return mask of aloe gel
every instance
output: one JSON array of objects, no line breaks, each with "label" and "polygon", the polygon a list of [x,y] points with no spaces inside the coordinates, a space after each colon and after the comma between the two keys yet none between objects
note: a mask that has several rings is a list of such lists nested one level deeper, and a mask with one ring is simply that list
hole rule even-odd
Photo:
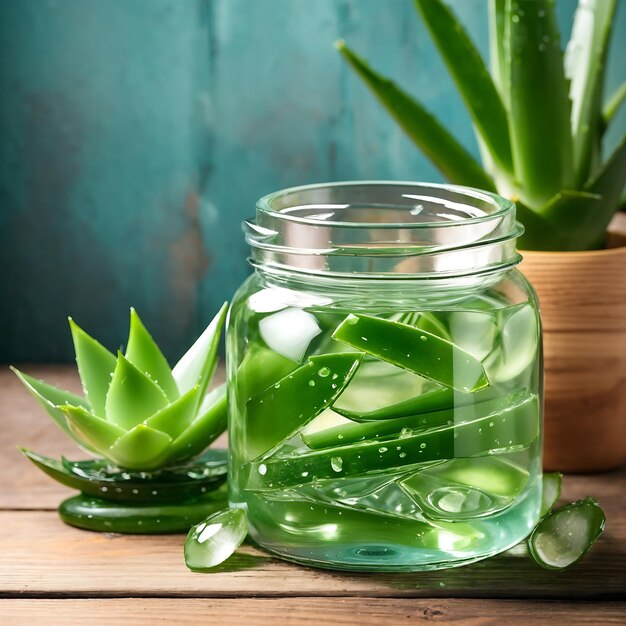
[{"label": "aloe gel", "polygon": [[519,262],[514,240],[520,232],[512,204],[492,194],[459,187],[400,183],[340,183],[283,190],[258,201],[256,218],[243,225],[256,270],[235,295],[227,332],[230,424],[229,505],[246,510],[250,536],[257,544],[285,558],[320,567],[373,571],[412,571],[458,566],[501,552],[525,538],[540,517],[542,408],[540,323],[534,292],[514,266]]}]

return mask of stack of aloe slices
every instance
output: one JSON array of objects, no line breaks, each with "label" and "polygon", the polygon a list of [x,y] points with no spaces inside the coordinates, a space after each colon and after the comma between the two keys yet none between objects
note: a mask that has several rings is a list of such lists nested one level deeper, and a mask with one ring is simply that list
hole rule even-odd
[{"label": "stack of aloe slices", "polygon": [[[497,449],[521,449],[535,441],[539,431],[538,397],[523,391],[500,396],[489,388],[489,380],[481,361],[450,341],[448,333],[439,320],[422,315],[414,320],[391,321],[363,315],[349,315],[337,328],[332,337],[359,351],[314,355],[303,365],[265,348],[254,348],[246,354],[239,371],[239,386],[247,400],[246,450],[249,497],[275,501],[278,507],[284,489],[319,489],[326,478],[380,476],[380,470],[399,469],[398,484],[428,518],[427,491],[438,484],[470,485],[479,494],[481,487],[493,497],[493,513],[506,507],[524,487],[528,475],[501,455],[473,458]],[[560,475],[545,475],[541,520],[529,539],[530,553],[541,566],[558,570],[581,559],[603,529],[604,517],[596,503],[587,499],[549,513],[560,494]],[[371,411],[357,412],[341,408],[342,395],[359,370],[371,357],[417,374],[436,383],[427,392]],[[240,508],[216,513],[190,530],[185,546],[185,559],[190,570],[203,571],[223,562],[245,540],[248,521]],[[347,423],[307,433],[305,426],[330,407],[345,418]],[[307,448],[292,450],[288,444],[299,432]],[[339,503],[342,524],[349,523],[350,506]],[[573,526],[583,530],[574,536],[568,529]],[[463,363],[464,368],[453,370],[451,363]],[[308,516],[312,500],[305,505]],[[436,463],[445,459],[455,459],[444,464]],[[277,424],[276,415],[284,416]],[[563,531],[570,539],[562,540]]]},{"label": "stack of aloe slices", "polygon": [[224,507],[227,502],[225,490],[227,455],[225,450],[209,450],[198,457],[227,427],[227,402],[225,384],[206,394],[216,368],[218,346],[227,308],[225,303],[202,335],[172,369],[135,311],[131,308],[129,337],[125,354],[114,355],[70,320],[78,368],[86,397],[78,396],[14,370],[23,383],[62,430],[82,448],[100,458],[88,461],[54,460],[24,449],[24,454],[39,468],[58,482],[80,491],[81,495],[66,500],[59,509],[61,517],[69,524],[93,530],[148,534],[184,531],[208,514]]}]

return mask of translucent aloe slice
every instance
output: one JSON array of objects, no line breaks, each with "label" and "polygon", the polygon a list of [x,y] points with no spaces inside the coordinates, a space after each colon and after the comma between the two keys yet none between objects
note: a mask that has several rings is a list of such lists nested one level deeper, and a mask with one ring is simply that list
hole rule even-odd
[{"label": "translucent aloe slice", "polygon": [[578,562],[589,550],[603,531],[606,519],[604,513],[596,501],[591,498],[585,498],[558,509],[547,516],[536,526],[529,538],[528,543],[531,556],[536,563],[545,569],[556,570],[562,570]]},{"label": "translucent aloe slice", "polygon": [[318,479],[359,475],[365,473],[404,467],[421,463],[463,457],[480,456],[498,451],[505,452],[515,448],[527,446],[537,438],[539,431],[539,410],[537,397],[533,395],[526,398],[496,414],[486,416],[467,423],[459,423],[434,429],[411,435],[312,451],[299,450],[282,456],[278,454],[249,464],[249,479],[247,488],[251,490],[278,489],[308,482]]},{"label": "translucent aloe slice", "polygon": [[177,501],[201,497],[217,488],[226,481],[227,469],[227,456],[225,450],[208,450],[207,454],[188,464],[172,467],[152,473],[128,471],[113,467],[107,462],[99,459],[86,461],[71,461],[64,459],[60,461],[43,456],[31,451],[23,449],[22,451],[37,467],[59,483],[88,495],[116,501],[148,502]]},{"label": "translucent aloe slice", "polygon": [[173,439],[167,434],[149,427],[142,423],[134,427],[118,439],[110,448],[106,456],[123,468],[150,471],[162,466],[169,447]]},{"label": "translucent aloe slice", "polygon": [[106,398],[106,416],[108,421],[125,429],[131,429],[163,408],[169,403],[165,394],[157,384],[133,364],[120,352],[118,355],[118,359]]},{"label": "translucent aloe slice", "polygon": [[84,391],[90,405],[91,410],[96,416],[104,418],[106,414],[105,407],[106,398],[112,374],[116,366],[116,360],[115,356],[84,331],[70,318],[69,322],[73,340],[78,368]]},{"label": "translucent aloe slice", "polygon": [[247,516],[243,509],[236,508],[219,511],[195,526],[189,532],[184,547],[184,556],[187,567],[193,571],[203,571],[211,569],[228,559],[245,540],[248,530]]},{"label": "translucent aloe slice", "polygon": [[145,327],[134,308],[130,309],[130,327],[127,347],[125,356],[130,362],[156,382],[171,402],[179,397],[179,392],[168,363],[162,352]]},{"label": "translucent aloe slice", "polygon": [[246,407],[246,419],[245,428],[247,457],[253,459],[273,449],[282,442],[289,439],[300,429],[318,415],[334,401],[348,383],[359,365],[362,355],[353,353],[337,353],[310,357],[308,362],[286,376],[264,391],[249,400]]},{"label": "translucent aloe slice", "polygon": [[561,494],[563,474],[559,473],[544,473],[542,481],[542,495],[541,512],[540,514],[542,518],[552,511],[552,509],[559,499]]},{"label": "translucent aloe slice", "polygon": [[299,363],[255,343],[246,352],[238,369],[237,377],[238,383],[238,393],[244,402],[263,391],[297,368]]},{"label": "translucent aloe slice", "polygon": [[474,392],[490,384],[480,361],[454,344],[429,332],[396,322],[368,316],[350,314],[335,330],[333,337],[360,350],[446,386],[465,392]]}]

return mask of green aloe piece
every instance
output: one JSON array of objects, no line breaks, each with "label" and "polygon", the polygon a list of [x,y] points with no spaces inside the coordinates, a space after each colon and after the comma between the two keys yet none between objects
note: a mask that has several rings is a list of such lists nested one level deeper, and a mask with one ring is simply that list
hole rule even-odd
[{"label": "green aloe piece", "polygon": [[467,422],[486,415],[497,413],[518,402],[524,393],[517,392],[506,396],[494,397],[484,396],[485,400],[481,402],[479,397],[476,401],[454,406],[454,398],[450,408],[415,414],[392,419],[387,419],[354,424],[344,424],[321,430],[303,433],[302,438],[306,445],[313,449],[320,449],[343,445],[371,439],[378,439],[390,436],[409,436],[415,431],[462,422]]},{"label": "green aloe piece", "polygon": [[196,410],[200,388],[196,386],[162,409],[155,413],[143,422],[149,427],[164,432],[173,439],[179,437],[192,422],[196,416]]},{"label": "green aloe piece", "polygon": [[309,482],[319,479],[361,475],[365,473],[400,468],[433,461],[442,461],[457,457],[468,457],[492,454],[496,448],[506,452],[514,448],[527,446],[537,439],[539,431],[539,409],[537,396],[532,395],[498,413],[479,418],[469,422],[444,426],[410,435],[346,445],[322,450],[308,451],[299,450],[285,455],[275,455],[252,462],[249,466],[248,490],[279,489]]},{"label": "green aloe piece", "polygon": [[201,452],[221,434],[226,430],[228,415],[228,403],[225,383],[206,396],[208,401],[204,411],[200,411],[198,417],[173,442],[168,452],[168,462],[171,463],[197,455]]},{"label": "green aloe piece", "polygon": [[28,375],[11,366],[10,368],[51,417],[60,428],[80,445],[89,451],[93,451],[93,448],[76,436],[74,432],[68,426],[65,415],[57,406],[69,404],[73,406],[82,407],[89,410],[89,404],[85,399],[70,392],[60,389]]},{"label": "green aloe piece", "polygon": [[130,328],[127,347],[125,356],[130,362],[156,382],[171,402],[179,397],[179,392],[168,363],[161,351],[143,324],[134,308],[130,310]]},{"label": "green aloe piece", "polygon": [[226,490],[219,489],[209,494],[183,502],[158,504],[113,502],[92,496],[82,495],[75,496],[64,501],[59,508],[59,515],[64,522],[73,526],[89,530],[130,534],[166,534],[187,532],[191,526],[207,516],[228,506]]},{"label": "green aloe piece", "polygon": [[106,399],[106,416],[109,421],[125,429],[131,429],[167,405],[168,400],[161,388],[150,378],[135,366],[120,352],[118,356],[117,363]]},{"label": "green aloe piece", "polygon": [[149,427],[144,424],[139,424],[125,433],[110,447],[108,456],[121,467],[136,469],[150,470],[155,469],[163,465],[163,459],[173,439],[165,433]]},{"label": "green aloe piece", "polygon": [[272,451],[278,446],[289,439],[300,429],[333,403],[351,379],[360,364],[362,355],[353,353],[335,353],[310,357],[306,363],[248,401],[246,408],[246,453],[248,458],[252,459]]},{"label": "green aloe piece", "polygon": [[265,347],[254,344],[246,352],[238,369],[237,378],[238,383],[237,387],[244,401],[258,394],[277,382],[298,367],[298,363]]},{"label": "green aloe piece", "polygon": [[230,557],[243,542],[247,536],[248,526],[246,512],[242,509],[234,508],[220,511],[210,516],[190,530],[184,545],[184,556],[187,567],[193,571],[206,571],[220,564]]},{"label": "green aloe piece", "polygon": [[211,450],[209,454],[193,463],[150,474],[145,472],[135,473],[119,470],[113,470],[106,461],[99,460],[81,461],[55,460],[22,448],[24,455],[46,474],[61,484],[92,496],[114,501],[168,502],[203,497],[206,492],[213,491],[226,481],[227,460],[225,450]]},{"label": "green aloe piece", "polygon": [[[524,183],[520,198],[529,205],[538,207],[551,199],[559,190],[570,188],[574,181],[572,140],[570,126],[570,107],[557,26],[553,4],[547,0],[516,0],[507,2],[506,17],[506,32],[508,36],[507,64],[510,74],[509,88],[510,128],[515,172]],[[541,114],[538,114],[537,94],[550,94],[549,98],[541,98]]]},{"label": "green aloe piece", "polygon": [[173,369],[172,373],[181,394],[185,393],[195,386],[200,386],[200,398],[203,398],[216,367],[218,350],[221,332],[229,305],[225,302],[209,325],[193,345],[181,358]]},{"label": "green aloe piece", "polygon": [[615,116],[626,99],[626,80],[618,87],[608,100],[603,110],[602,116],[604,129],[608,128],[612,120]]},{"label": "green aloe piece", "polygon": [[513,168],[507,116],[499,94],[482,59],[462,25],[445,3],[440,0],[415,0],[415,4],[423,19],[471,115],[476,128],[497,165],[510,174]]},{"label": "green aloe piece", "polygon": [[62,405],[58,408],[63,411],[72,430],[79,435],[80,439],[86,441],[96,450],[103,455],[105,450],[114,444],[120,437],[124,435],[125,430],[114,424],[96,416],[83,407],[76,407],[68,405]]},{"label": "green aloe piece", "polygon": [[506,26],[506,6],[507,0],[489,0],[489,8],[488,12],[489,26],[489,56],[492,78],[503,102],[505,109],[508,109],[508,99],[509,93],[507,64],[507,52],[506,47],[507,43]]},{"label": "green aloe piece", "polygon": [[339,41],[336,45],[339,51],[351,66],[363,80],[410,138],[429,158],[442,173],[452,182],[473,186],[495,192],[494,182],[471,155],[442,125],[424,106],[399,88],[392,82],[370,68],[368,64],[347,47],[343,41]]},{"label": "green aloe piece", "polygon": [[543,518],[535,528],[528,539],[528,543],[530,554],[534,561],[543,568],[553,570],[562,570],[575,564],[587,553],[604,529],[606,517],[596,500],[588,497],[560,508]]},{"label": "green aloe piece", "polygon": [[84,391],[93,413],[99,417],[106,417],[105,406],[107,394],[111,380],[111,376],[116,366],[115,356],[79,327],[70,317],[69,322],[73,340],[78,368]]},{"label": "green aloe piece", "polygon": [[551,512],[554,506],[558,501],[561,495],[563,475],[560,473],[544,473],[542,483],[542,499],[540,517],[544,517]]},{"label": "green aloe piece", "polygon": [[[490,385],[482,365],[477,359],[450,342],[426,331],[396,322],[368,316],[350,314],[337,328],[333,334],[334,338],[374,356],[439,383],[464,392],[474,392]],[[464,363],[462,368],[455,368],[454,363]]]}]

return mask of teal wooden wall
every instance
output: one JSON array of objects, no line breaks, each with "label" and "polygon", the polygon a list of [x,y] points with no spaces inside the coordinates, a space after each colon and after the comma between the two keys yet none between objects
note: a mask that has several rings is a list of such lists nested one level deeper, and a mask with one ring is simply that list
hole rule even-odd
[{"label": "teal wooden wall", "polygon": [[[71,360],[72,350],[65,319],[69,314],[112,349],[125,341],[129,305],[134,305],[173,360],[248,273],[239,223],[253,212],[255,198],[280,187],[326,180],[373,178],[442,180],[438,173],[402,135],[339,58],[332,45],[339,36],[420,97],[476,152],[470,122],[409,0],[0,0],[0,361]],[[486,0],[455,0],[451,2],[484,51],[486,47]],[[623,60],[626,53],[626,2],[620,0],[608,79],[610,89],[624,78]],[[568,31],[575,1],[558,0],[559,19]],[[626,128],[623,113],[610,141]]]}]

